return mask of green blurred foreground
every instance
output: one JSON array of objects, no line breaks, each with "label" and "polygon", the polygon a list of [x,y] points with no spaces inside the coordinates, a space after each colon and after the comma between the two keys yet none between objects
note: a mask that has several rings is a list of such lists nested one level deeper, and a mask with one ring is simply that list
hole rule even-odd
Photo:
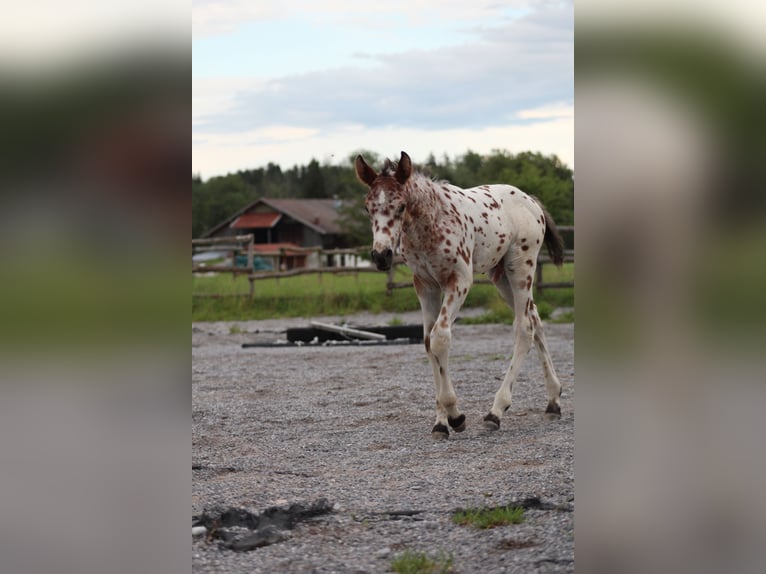
[{"label": "green blurred foreground", "polygon": [[[192,321],[251,320],[287,317],[308,317],[349,314],[365,311],[374,313],[414,311],[420,308],[413,288],[395,289],[391,295],[386,295],[387,274],[382,272],[341,275],[306,275],[277,279],[256,280],[253,300],[248,297],[249,284],[246,277],[221,273],[209,276],[194,275],[192,281]],[[465,307],[487,307],[486,322],[501,322],[512,321],[513,315],[492,285],[474,285],[466,300]],[[574,303],[574,288],[548,289],[536,298],[542,317],[546,316],[556,307],[571,307]],[[546,264],[543,277],[545,281],[568,281],[574,278],[574,264],[566,264],[560,269]],[[395,275],[395,283],[411,282],[411,273],[407,267],[399,266]],[[214,294],[224,295],[220,297],[209,297]]]}]

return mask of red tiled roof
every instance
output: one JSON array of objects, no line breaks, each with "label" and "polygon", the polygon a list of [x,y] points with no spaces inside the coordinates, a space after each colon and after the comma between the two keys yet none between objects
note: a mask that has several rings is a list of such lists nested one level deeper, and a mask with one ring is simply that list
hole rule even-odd
[{"label": "red tiled roof", "polygon": [[[342,235],[344,231],[340,226],[338,210],[340,203],[333,199],[277,199],[261,198],[246,206],[227,219],[205,232],[201,237],[213,237],[218,235],[226,228],[258,228],[262,229],[273,227],[278,223],[279,219],[270,220],[266,218],[281,216],[289,217],[323,235]],[[250,210],[262,208],[264,206],[272,211],[251,213]],[[257,226],[250,225],[252,216],[256,216],[255,222]]]},{"label": "red tiled roof", "polygon": [[282,214],[273,212],[271,213],[245,213],[236,218],[230,225],[231,228],[239,229],[264,228],[271,228],[275,226]]},{"label": "red tiled roof", "polygon": [[269,199],[263,198],[262,202],[292,218],[314,229],[322,234],[338,234],[342,233],[338,220],[338,206],[334,199]]}]

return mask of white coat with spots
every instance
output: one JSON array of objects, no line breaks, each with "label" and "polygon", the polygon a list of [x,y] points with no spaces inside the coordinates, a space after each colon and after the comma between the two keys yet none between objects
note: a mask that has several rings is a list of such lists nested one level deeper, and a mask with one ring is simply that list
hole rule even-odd
[{"label": "white coat with spots", "polygon": [[449,354],[451,343],[451,327],[472,285],[474,272],[486,273],[515,314],[514,325],[515,339],[512,360],[488,414],[484,417],[485,425],[492,430],[499,428],[500,419],[511,403],[513,383],[532,344],[536,345],[543,368],[548,399],[547,417],[559,417],[561,386],[547,349],[540,318],[533,300],[533,285],[538,254],[544,242],[555,264],[563,262],[563,243],[550,216],[535,198],[510,185],[484,185],[468,189],[433,180],[413,170],[409,156],[402,151],[400,161],[395,164],[387,160],[381,172],[377,173],[358,155],[355,162],[357,178],[370,188],[365,203],[372,225],[373,235],[372,257],[379,270],[391,268],[395,252],[400,254],[413,273],[413,282],[423,313],[425,347],[433,369],[436,395],[436,421],[431,434],[438,438],[448,438],[448,424],[457,432],[465,430],[465,417],[458,409],[456,396],[449,372]]}]

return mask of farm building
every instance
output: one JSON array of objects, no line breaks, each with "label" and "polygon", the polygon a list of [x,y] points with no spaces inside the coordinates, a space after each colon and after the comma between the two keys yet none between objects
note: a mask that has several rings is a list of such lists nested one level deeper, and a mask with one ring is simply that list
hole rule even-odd
[{"label": "farm building", "polygon": [[338,223],[338,201],[331,199],[276,199],[260,198],[237,212],[205,233],[202,237],[206,238],[223,237],[247,234],[254,234],[254,250],[257,255],[275,260],[279,269],[290,269],[298,267],[333,266],[353,265],[350,257],[325,255],[325,260],[320,261],[317,254],[307,254],[297,249],[316,247],[324,249],[333,249],[347,247],[344,235]]}]

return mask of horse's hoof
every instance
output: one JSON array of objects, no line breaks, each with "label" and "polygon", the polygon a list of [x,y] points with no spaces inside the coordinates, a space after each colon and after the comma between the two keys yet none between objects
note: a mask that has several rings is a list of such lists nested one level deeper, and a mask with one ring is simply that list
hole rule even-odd
[{"label": "horse's hoof", "polygon": [[484,418],[484,425],[487,430],[494,431],[498,430],[500,426],[500,422],[499,418],[495,415],[489,412]]},{"label": "horse's hoof", "polygon": [[462,414],[457,417],[453,419],[452,417],[448,417],[448,422],[455,432],[462,432],[466,429],[465,420],[465,416],[466,415]]},{"label": "horse's hoof", "polygon": [[553,420],[557,420],[561,418],[561,409],[559,405],[554,403],[550,402],[547,407],[544,416],[545,420],[551,421]]},{"label": "horse's hoof", "polygon": [[432,428],[432,438],[439,440],[443,440],[448,439],[449,435],[448,429],[444,424],[438,423]]}]

